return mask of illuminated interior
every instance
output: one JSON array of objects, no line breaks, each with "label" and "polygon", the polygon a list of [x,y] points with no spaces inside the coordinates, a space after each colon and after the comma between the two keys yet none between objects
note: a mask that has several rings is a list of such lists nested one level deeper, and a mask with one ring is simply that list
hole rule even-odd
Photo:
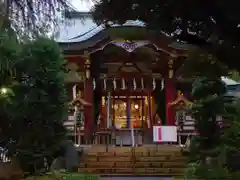
[{"label": "illuminated interior", "polygon": [[[147,97],[145,96],[130,96],[128,101],[126,97],[122,96],[120,97],[112,97],[112,108],[111,115],[113,119],[114,124],[117,129],[130,128],[132,123],[134,128],[139,128],[143,127],[146,122],[148,118],[148,104]],[[129,115],[129,119],[130,121],[128,123],[128,111],[128,107],[130,108]],[[128,105],[127,103],[129,103],[129,107]]]}]

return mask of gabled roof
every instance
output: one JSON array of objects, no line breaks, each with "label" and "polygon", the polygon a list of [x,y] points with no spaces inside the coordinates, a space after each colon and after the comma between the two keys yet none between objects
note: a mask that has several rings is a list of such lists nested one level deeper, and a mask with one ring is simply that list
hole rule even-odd
[{"label": "gabled roof", "polygon": [[[106,29],[104,25],[97,25],[93,20],[91,13],[83,12],[69,12],[65,14],[65,16],[66,20],[60,23],[59,22],[59,27],[57,32],[56,35],[56,41],[60,43],[73,43],[86,41],[96,35],[102,31]],[[116,24],[112,24],[111,27],[145,27],[144,23],[141,21],[129,21],[122,25]]]},{"label": "gabled roof", "polygon": [[[65,12],[64,17],[65,15],[65,19],[61,22],[59,24],[55,34],[55,40],[66,50],[70,48],[70,49],[74,50],[79,49],[77,50],[95,46],[97,44],[109,38],[109,34],[105,31],[106,29],[105,25],[97,25],[93,20],[92,14],[89,12],[82,12],[72,11],[70,12]],[[133,20],[129,20],[124,24],[123,25],[117,24],[111,24],[110,27],[111,28],[133,27],[134,28],[144,28],[146,27],[144,23],[144,22],[138,20],[134,21]],[[176,41],[171,43],[167,46],[180,50],[186,50],[188,49],[190,45],[180,42],[176,42]],[[163,34],[162,35],[167,37],[167,35]],[[70,47],[71,44],[71,49]]]}]

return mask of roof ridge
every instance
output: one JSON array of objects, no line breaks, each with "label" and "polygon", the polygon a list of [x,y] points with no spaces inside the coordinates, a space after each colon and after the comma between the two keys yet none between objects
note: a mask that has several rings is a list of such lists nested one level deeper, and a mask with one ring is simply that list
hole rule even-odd
[{"label": "roof ridge", "polygon": [[92,17],[92,13],[89,11],[84,11],[86,12],[82,11],[77,11],[74,10],[70,11],[64,11],[63,14],[65,18],[70,19],[77,19],[81,18]]}]

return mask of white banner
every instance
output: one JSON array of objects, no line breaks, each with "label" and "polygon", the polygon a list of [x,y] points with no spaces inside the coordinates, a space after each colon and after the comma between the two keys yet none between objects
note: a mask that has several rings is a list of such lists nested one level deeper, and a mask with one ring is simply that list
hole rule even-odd
[{"label": "white banner", "polygon": [[177,142],[177,126],[153,126],[153,141],[156,142]]}]

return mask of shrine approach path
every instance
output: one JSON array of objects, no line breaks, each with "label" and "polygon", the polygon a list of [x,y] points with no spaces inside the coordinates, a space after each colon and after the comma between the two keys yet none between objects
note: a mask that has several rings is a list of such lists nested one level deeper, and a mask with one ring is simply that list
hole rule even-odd
[{"label": "shrine approach path", "polygon": [[173,178],[169,177],[102,177],[99,179],[104,180],[173,180]]}]

